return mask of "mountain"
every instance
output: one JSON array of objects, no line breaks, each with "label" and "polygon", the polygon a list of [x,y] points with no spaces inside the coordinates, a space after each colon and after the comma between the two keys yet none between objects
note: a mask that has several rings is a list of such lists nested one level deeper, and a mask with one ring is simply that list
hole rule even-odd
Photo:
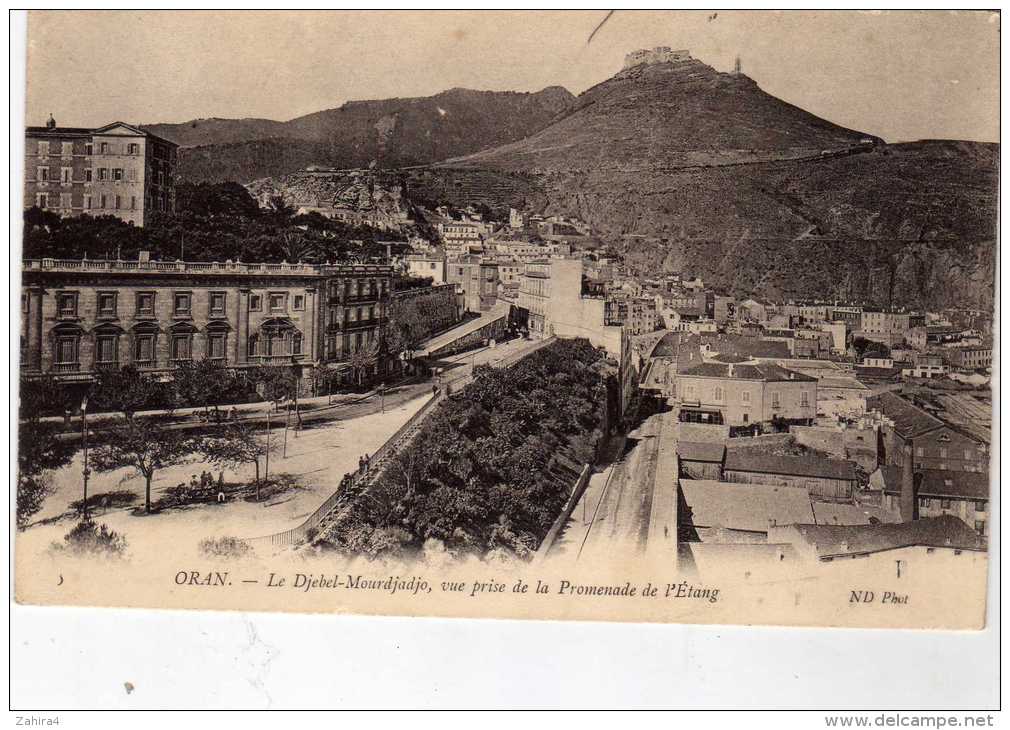
[{"label": "mountain", "polygon": [[671,167],[731,165],[770,160],[814,157],[863,149],[880,141],[872,136],[837,126],[763,92],[754,81],[742,74],[721,73],[688,56],[682,60],[632,66],[581,94],[562,119],[520,141],[474,154],[451,163],[513,169],[537,169],[545,171],[588,170],[601,167],[629,171],[665,169]]},{"label": "mountain", "polygon": [[243,183],[256,179],[283,175],[312,165],[340,168],[368,167],[373,162],[384,168],[421,165],[521,139],[538,131],[566,110],[575,98],[566,89],[554,86],[535,93],[499,92],[453,89],[428,97],[349,102],[337,108],[311,114],[285,122],[257,119],[208,119],[176,124],[145,125],[145,129],[180,144],[178,171],[181,179],[189,182],[234,180]]},{"label": "mountain", "polygon": [[423,174],[411,170],[411,190],[457,204],[456,195],[491,204],[524,206],[548,214],[574,215],[590,223],[599,238],[645,274],[662,270],[693,272],[727,293],[775,298],[858,297],[882,304],[990,307],[994,281],[999,146],[941,139],[896,145],[831,123],[763,92],[754,81],[741,74],[720,73],[695,59],[687,59],[633,66],[581,94],[562,117],[527,138],[428,166]]},{"label": "mountain", "polygon": [[145,130],[184,147],[192,147],[204,145],[225,144],[284,136],[285,123],[267,119],[254,118],[236,119],[210,118],[192,120],[184,123],[168,124],[167,123],[142,125]]}]

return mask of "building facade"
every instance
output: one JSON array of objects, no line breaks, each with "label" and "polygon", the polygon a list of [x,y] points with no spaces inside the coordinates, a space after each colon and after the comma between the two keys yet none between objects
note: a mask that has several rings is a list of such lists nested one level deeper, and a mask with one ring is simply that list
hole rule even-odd
[{"label": "building facade", "polygon": [[177,145],[138,128],[119,122],[95,129],[58,127],[51,118],[46,127],[26,127],[24,206],[53,211],[64,217],[84,215],[98,216],[111,215],[139,226],[145,225],[153,211],[172,212],[176,205],[174,180]]},{"label": "building facade", "polygon": [[455,285],[464,298],[464,310],[477,313],[490,310],[497,302],[498,286],[498,264],[478,256],[465,256],[447,263],[446,281]]},{"label": "building facade", "polygon": [[375,351],[375,371],[383,372],[388,356],[378,346],[386,320],[391,287],[391,267],[378,265],[313,266],[309,265],[128,261],[84,261],[43,259],[23,262],[21,359],[23,371],[30,375],[52,374],[66,380],[89,380],[102,370],[117,369],[128,364],[152,373],[165,373],[181,362],[206,358],[237,368],[265,365],[286,365],[301,369],[320,364],[345,365],[353,352],[369,347]]},{"label": "building facade", "polygon": [[988,473],[989,463],[989,448],[987,444],[953,427],[892,392],[884,392],[867,399],[867,407],[880,411],[889,421],[882,429],[882,463],[897,466],[903,466],[906,453],[912,450],[915,470],[924,469]]},{"label": "building facade", "polygon": [[404,260],[407,274],[411,276],[431,279],[433,285],[439,285],[447,283],[447,265],[444,255],[432,254],[408,254]]},{"label": "building facade", "polygon": [[688,367],[676,376],[675,391],[680,410],[680,421],[735,426],[744,426],[781,420],[800,423],[811,423],[817,414],[817,379],[768,363],[759,363],[745,360],[741,362],[720,362],[713,360]]},{"label": "building facade", "polygon": [[873,310],[867,309],[862,312],[860,330],[859,334],[865,339],[891,346],[902,343],[908,335],[910,330],[910,314],[906,312]]},{"label": "building facade", "polygon": [[[989,485],[987,475],[974,473],[954,473],[936,470],[921,470],[915,472],[914,486],[919,518],[949,515],[956,516],[982,536],[986,535],[989,522]],[[897,512],[900,504],[902,472],[899,467],[885,465],[870,477],[870,487],[883,492],[883,507]]]}]

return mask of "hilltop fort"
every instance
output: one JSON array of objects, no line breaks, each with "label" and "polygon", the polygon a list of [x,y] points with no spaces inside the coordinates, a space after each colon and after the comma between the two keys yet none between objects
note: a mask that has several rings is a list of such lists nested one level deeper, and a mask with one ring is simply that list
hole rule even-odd
[{"label": "hilltop fort", "polygon": [[691,56],[689,50],[684,49],[678,50],[673,50],[669,47],[665,46],[661,46],[651,49],[640,49],[627,54],[625,58],[624,69],[643,64],[653,64],[678,61],[690,60]]}]

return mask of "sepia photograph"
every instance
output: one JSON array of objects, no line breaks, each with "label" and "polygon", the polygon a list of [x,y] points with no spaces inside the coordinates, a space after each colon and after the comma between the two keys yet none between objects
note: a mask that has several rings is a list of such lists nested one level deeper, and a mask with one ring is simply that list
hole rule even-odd
[{"label": "sepia photograph", "polygon": [[12,500],[14,600],[25,605],[431,617],[977,631],[993,622],[987,606],[999,465],[992,410],[998,393],[999,11],[29,11],[27,15],[23,148],[12,148],[12,264],[20,289],[20,350],[17,371],[16,495]]}]

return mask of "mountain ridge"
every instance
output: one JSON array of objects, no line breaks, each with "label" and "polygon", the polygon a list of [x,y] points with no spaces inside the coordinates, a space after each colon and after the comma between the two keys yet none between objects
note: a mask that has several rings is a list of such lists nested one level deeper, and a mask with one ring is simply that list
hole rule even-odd
[{"label": "mountain ridge", "polygon": [[455,88],[430,96],[347,102],[338,107],[315,112],[284,122],[254,118],[239,120],[218,119],[196,120],[179,124],[144,124],[146,130],[180,144],[178,175],[187,182],[217,182],[229,179],[244,183],[259,178],[288,174],[311,164],[345,168],[363,167],[375,162],[379,167],[390,168],[424,164],[522,138],[554,120],[575,97],[562,87],[552,85],[538,92],[497,92]]}]

